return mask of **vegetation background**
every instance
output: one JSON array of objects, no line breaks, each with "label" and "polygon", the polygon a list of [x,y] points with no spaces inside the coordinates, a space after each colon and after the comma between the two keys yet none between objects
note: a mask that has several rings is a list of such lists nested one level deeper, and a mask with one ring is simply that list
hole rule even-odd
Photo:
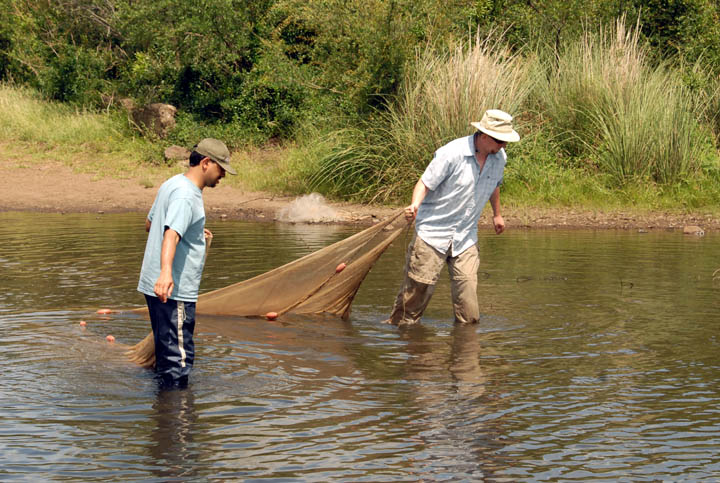
[{"label": "vegetation background", "polygon": [[[504,185],[504,202],[520,206],[567,206],[714,211],[720,199],[720,5],[710,0],[349,0],[0,0],[6,20],[0,24],[0,142],[22,143],[23,151],[68,160],[88,159],[91,167],[102,164],[108,173],[163,167],[162,149],[173,143],[188,147],[207,135],[227,141],[242,172],[233,182],[244,188],[296,193],[315,191],[345,200],[406,202],[411,188],[439,145],[470,132],[469,120],[478,120],[486,109],[498,107],[514,114],[523,140],[507,149],[510,157]],[[159,139],[133,125],[118,101],[130,97],[138,104],[165,102],[178,107],[177,125],[167,139]]]}]

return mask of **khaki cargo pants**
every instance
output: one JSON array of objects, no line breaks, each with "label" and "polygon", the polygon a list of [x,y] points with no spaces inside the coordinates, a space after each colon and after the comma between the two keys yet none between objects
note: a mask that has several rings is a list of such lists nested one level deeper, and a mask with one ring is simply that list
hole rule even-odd
[{"label": "khaki cargo pants", "polygon": [[479,319],[479,309],[477,295],[477,274],[479,263],[477,247],[474,245],[456,257],[450,256],[450,250],[445,254],[438,252],[416,235],[409,244],[406,256],[405,275],[403,285],[396,299],[390,318],[387,322],[397,325],[408,325],[418,322],[430,301],[440,272],[444,264],[447,263],[450,277],[453,308],[456,322],[463,323],[477,323]]}]

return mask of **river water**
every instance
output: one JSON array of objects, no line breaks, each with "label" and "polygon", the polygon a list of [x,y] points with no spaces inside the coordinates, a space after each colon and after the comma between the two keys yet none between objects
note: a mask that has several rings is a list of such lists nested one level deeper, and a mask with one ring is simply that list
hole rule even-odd
[{"label": "river water", "polygon": [[[96,315],[96,308],[140,306],[145,302],[135,289],[144,246],[143,214],[79,215],[0,213],[0,267],[3,279],[0,306],[0,480],[283,481],[717,481],[720,477],[720,383],[718,282],[711,277],[720,264],[720,235],[685,236],[676,232],[510,230],[501,236],[481,233],[480,301],[483,318],[477,326],[453,326],[447,275],[442,277],[422,325],[404,331],[383,324],[400,283],[405,240],[400,239],[386,252],[361,287],[350,320],[297,318],[274,321],[208,317],[198,319],[196,364],[187,390],[159,391],[150,372],[127,363],[117,345],[135,343],[149,332],[149,322],[132,314]],[[215,237],[201,287],[204,292],[256,275],[354,233],[352,228],[210,221]],[[115,345],[103,340],[108,333],[118,338]]]}]

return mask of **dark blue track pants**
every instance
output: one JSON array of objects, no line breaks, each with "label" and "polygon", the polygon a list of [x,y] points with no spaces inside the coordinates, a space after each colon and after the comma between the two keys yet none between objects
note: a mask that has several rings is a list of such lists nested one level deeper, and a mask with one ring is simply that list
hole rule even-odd
[{"label": "dark blue track pants", "polygon": [[156,372],[161,378],[177,381],[182,378],[186,380],[192,367],[194,359],[194,343],[193,338],[195,323],[195,302],[186,302],[169,299],[164,303],[157,297],[145,295],[148,307],[154,337],[156,361]]}]

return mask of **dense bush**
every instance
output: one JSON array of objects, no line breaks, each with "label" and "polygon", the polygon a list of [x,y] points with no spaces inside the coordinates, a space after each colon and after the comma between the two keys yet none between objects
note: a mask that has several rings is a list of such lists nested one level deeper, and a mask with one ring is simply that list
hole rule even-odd
[{"label": "dense bush", "polygon": [[435,50],[444,50],[471,32],[504,31],[510,49],[517,51],[529,46],[556,51],[566,42],[580,37],[583,29],[607,23],[620,14],[640,19],[642,36],[650,41],[655,59],[677,54],[690,66],[701,56],[710,72],[720,72],[720,28],[718,5],[710,0],[532,0],[463,0],[443,3],[432,0],[98,0],[4,0],[4,11],[10,12],[0,26],[0,80],[39,88],[48,98],[89,106],[106,107],[107,100],[129,95],[139,102],[171,102],[203,123],[235,123],[239,132],[260,133],[263,137],[291,136],[294,128],[308,118],[322,122],[318,113],[366,118],[387,107],[387,100],[398,93],[406,69],[413,61],[416,50],[431,44]]},{"label": "dense bush", "polygon": [[[29,85],[42,91],[48,98],[75,103],[88,107],[104,107],[109,100],[129,95],[139,102],[170,102],[204,123],[237,123],[239,132],[262,133],[266,137],[287,135],[302,115],[307,96],[302,87],[293,82],[291,58],[276,55],[277,49],[267,48],[266,42],[273,36],[273,27],[268,20],[273,0],[209,0],[201,2],[174,0],[142,1],[121,0],[105,1],[86,0],[42,1],[9,0],[11,9],[17,13],[0,30],[0,58],[7,59],[0,72],[3,80]],[[278,66],[274,72],[267,67],[271,64]]]}]

